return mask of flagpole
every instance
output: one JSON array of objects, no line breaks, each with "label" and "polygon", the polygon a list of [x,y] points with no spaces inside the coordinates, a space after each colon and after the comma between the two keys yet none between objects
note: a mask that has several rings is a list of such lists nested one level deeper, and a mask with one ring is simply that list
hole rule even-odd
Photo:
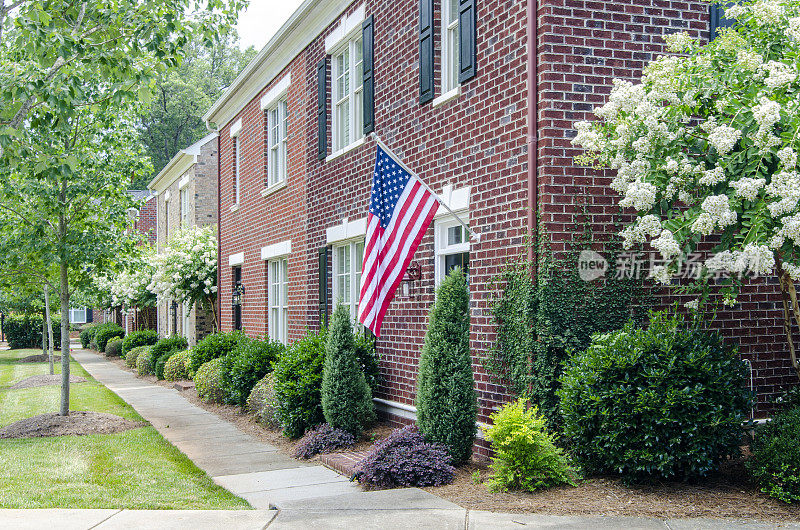
[{"label": "flagpole", "polygon": [[374,133],[371,133],[379,146],[380,146],[391,155],[395,162],[396,162],[406,171],[416,178],[424,188],[426,188],[436,199],[471,235],[476,241],[480,242],[480,234],[476,232],[472,229],[442,200],[439,197],[418,175],[402,162],[398,156]]}]

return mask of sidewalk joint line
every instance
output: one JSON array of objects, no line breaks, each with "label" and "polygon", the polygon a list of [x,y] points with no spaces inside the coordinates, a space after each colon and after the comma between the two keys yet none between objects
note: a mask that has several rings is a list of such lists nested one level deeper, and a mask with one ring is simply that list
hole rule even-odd
[{"label": "sidewalk joint line", "polygon": [[110,515],[106,518],[94,525],[88,528],[88,530],[91,530],[98,527],[112,518],[121,513],[124,509],[118,509],[117,511]]}]

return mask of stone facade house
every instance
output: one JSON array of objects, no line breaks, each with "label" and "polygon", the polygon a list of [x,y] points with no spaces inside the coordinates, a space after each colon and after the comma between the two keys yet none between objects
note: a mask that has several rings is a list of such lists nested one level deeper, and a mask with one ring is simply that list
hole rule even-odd
[{"label": "stone facade house", "polygon": [[[176,154],[154,179],[150,182],[149,187],[156,195],[156,245],[159,252],[179,229],[187,227],[213,225],[217,223],[217,175],[218,171],[217,148],[217,133],[212,133]],[[157,328],[160,336],[181,335],[186,337],[190,346],[207,334],[211,332],[213,319],[201,309],[184,304],[179,304],[172,300],[160,300],[157,309]]]},{"label": "stone facade house", "polygon": [[[715,9],[706,3],[641,0],[393,0],[308,0],[298,9],[206,114],[205,121],[219,133],[220,321],[222,329],[242,328],[248,335],[290,342],[325,323],[335,304],[345,304],[355,316],[370,188],[377,136],[434,190],[481,238],[476,242],[442,207],[414,256],[420,275],[405,278],[387,313],[377,345],[384,381],[376,396],[377,407],[399,423],[413,418],[417,364],[437,284],[450,268],[460,264],[469,271],[472,352],[480,422],[511,397],[484,369],[482,359],[496,338],[491,309],[494,278],[509,261],[532,252],[526,242],[538,216],[556,251],[579,232],[579,221],[586,212],[599,233],[612,233],[610,218],[618,212],[608,174],[576,166],[572,157],[581,153],[570,144],[576,121],[593,118],[592,109],[606,100],[614,78],[638,80],[647,61],[664,52],[663,35],[684,29],[697,38],[708,39]],[[776,286],[762,280],[749,286],[740,305],[718,315],[717,325],[740,344],[740,354],[750,362],[761,414],[780,387],[793,381],[781,328],[782,318]],[[243,291],[240,304],[231,303],[235,290]]]}]

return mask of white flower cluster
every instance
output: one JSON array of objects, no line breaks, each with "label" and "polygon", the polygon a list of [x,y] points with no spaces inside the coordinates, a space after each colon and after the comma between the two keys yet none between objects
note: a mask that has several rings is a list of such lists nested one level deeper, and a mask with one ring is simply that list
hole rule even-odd
[{"label": "white flower cluster", "polygon": [[726,125],[720,125],[715,127],[709,132],[708,139],[709,141],[719,154],[723,156],[729,153],[733,148],[742,135],[741,131]]},{"label": "white flower cluster", "polygon": [[759,54],[750,50],[739,50],[737,53],[737,61],[744,69],[755,72],[759,70],[763,64],[763,57]]},{"label": "white flower cluster", "polygon": [[753,117],[759,125],[759,135],[771,133],[773,126],[781,120],[781,106],[780,104],[765,97],[762,97],[757,105],[752,108]]},{"label": "white flower cluster", "polygon": [[765,85],[771,88],[778,88],[791,83],[795,81],[797,77],[797,72],[794,67],[778,61],[770,61],[762,67],[768,74],[764,81]]},{"label": "white flower cluster", "polygon": [[795,265],[787,262],[782,263],[782,267],[789,275],[794,281],[800,281],[800,266]]},{"label": "white flower cluster", "polygon": [[743,16],[747,12],[747,8],[739,4],[733,4],[725,9],[725,17],[731,19],[737,19]]},{"label": "white flower cluster", "polygon": [[645,182],[637,181],[630,184],[625,192],[625,196],[620,202],[620,206],[625,207],[632,207],[638,211],[645,211],[652,208],[656,201],[657,189],[655,185]]},{"label": "white flower cluster", "polygon": [[724,228],[737,222],[737,214],[730,207],[729,201],[727,195],[712,195],[705,198],[701,206],[702,212],[708,215],[708,218],[712,223],[720,228]]},{"label": "white flower cluster", "polygon": [[774,25],[780,23],[785,10],[784,6],[777,0],[762,0],[752,5],[751,8],[753,17],[757,24],[762,26],[769,25]]},{"label": "white flower cluster", "polygon": [[749,272],[758,275],[766,275],[773,272],[775,265],[774,252],[767,246],[750,243],[742,250],[726,250],[718,253],[706,260],[705,265],[711,272],[726,272],[734,274],[741,274]]},{"label": "white flower cluster", "polygon": [[788,28],[785,30],[785,34],[796,41],[800,41],[800,17],[793,17],[788,20],[789,24]]},{"label": "white flower cluster", "polygon": [[670,230],[663,230],[658,238],[652,240],[651,244],[661,255],[663,259],[670,260],[680,254],[680,247],[673,234]]},{"label": "white flower cluster", "polygon": [[671,275],[669,269],[665,266],[657,265],[659,266],[654,266],[651,270],[650,277],[660,284],[667,285],[671,283]]},{"label": "white flower cluster", "polygon": [[648,214],[639,218],[636,223],[630,225],[624,229],[620,234],[623,238],[623,246],[627,249],[631,248],[634,244],[646,242],[647,236],[654,237],[658,236],[662,230],[661,223],[657,216],[652,214]]},{"label": "white flower cluster", "polygon": [[751,201],[755,201],[759,192],[766,184],[766,180],[762,178],[757,179],[746,177],[736,181],[734,181],[729,184],[735,189],[735,196]]},{"label": "white flower cluster", "polygon": [[713,169],[704,171],[702,177],[698,180],[699,184],[709,186],[713,186],[720,182],[725,181],[725,172],[723,167],[719,166]]},{"label": "white flower cluster", "polygon": [[787,146],[777,151],[777,155],[781,162],[783,166],[786,170],[791,170],[796,168],[797,162],[797,154],[792,148]]},{"label": "white flower cluster", "polygon": [[148,288],[161,297],[173,298],[180,302],[192,302],[208,300],[217,290],[217,243],[213,226],[194,227],[177,232],[166,246],[163,252],[154,256],[153,263],[156,271]]},{"label": "white flower cluster", "polygon": [[766,186],[765,191],[768,196],[776,201],[768,203],[767,206],[773,219],[791,212],[795,209],[800,198],[800,175],[795,171],[782,171],[773,175],[770,183]]},{"label": "white flower cluster", "polygon": [[596,115],[607,120],[614,119],[620,111],[631,112],[639,106],[645,98],[645,93],[643,85],[635,85],[631,82],[618,79],[614,79],[614,84],[608,102],[594,111]]},{"label": "white flower cluster", "polygon": [[575,128],[577,132],[571,143],[574,145],[579,145],[590,151],[598,151],[602,150],[604,143],[603,138],[599,133],[592,129],[591,123],[586,121],[582,121],[575,124]]},{"label": "white flower cluster", "polygon": [[667,35],[664,38],[667,50],[674,53],[680,53],[685,51],[694,44],[694,40],[687,32],[683,31],[684,32],[678,32]]},{"label": "white flower cluster", "polygon": [[699,308],[699,299],[695,299],[685,303],[684,306],[687,309],[695,311]]}]

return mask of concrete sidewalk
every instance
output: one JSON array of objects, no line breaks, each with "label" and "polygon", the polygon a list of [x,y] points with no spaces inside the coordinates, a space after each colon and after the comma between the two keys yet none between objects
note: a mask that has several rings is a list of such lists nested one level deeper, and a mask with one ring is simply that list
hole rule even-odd
[{"label": "concrete sidewalk", "polygon": [[[279,453],[275,447],[256,439],[216,416],[190,403],[175,390],[148,383],[92,352],[76,349],[72,355],[90,374],[120,396],[219,484],[247,500],[257,510],[247,511],[158,511],[53,509],[49,510],[0,510],[0,529],[118,529],[161,528],[279,529],[333,528],[386,530],[396,528],[467,529],[517,529],[521,527],[582,529],[593,528],[670,529],[674,530],[695,528],[711,530],[734,528],[753,530],[776,528],[775,524],[731,520],[610,517],[587,517],[508,514],[466,510],[448,501],[415,488],[365,492],[346,478],[325,467],[302,463]],[[782,526],[800,529],[800,523]]]}]

